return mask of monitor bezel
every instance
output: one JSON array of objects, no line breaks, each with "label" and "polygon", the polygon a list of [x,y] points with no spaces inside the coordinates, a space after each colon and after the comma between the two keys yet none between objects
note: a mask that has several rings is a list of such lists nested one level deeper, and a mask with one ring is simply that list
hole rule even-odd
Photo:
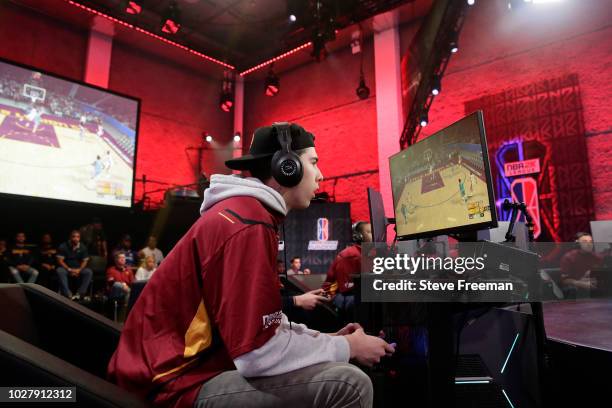
[{"label": "monitor bezel", "polygon": [[141,99],[136,97],[88,83],[55,73],[41,68],[0,57],[0,62],[10,65],[36,72],[75,84],[83,86],[135,101],[137,104],[135,133],[133,167],[131,197],[129,206],[74,200],[69,200],[61,198],[30,196],[32,195],[4,192],[0,192],[0,197],[37,200],[42,203],[47,201],[71,203],[88,206],[87,205],[107,208],[128,209],[134,209],[134,204],[138,148],[138,144],[140,136],[140,127],[141,109],[142,103]]},{"label": "monitor bezel", "polygon": [[[456,121],[428,137],[433,137],[439,133],[461,121],[466,119],[475,114],[478,125],[480,141],[482,147],[483,155],[484,171],[488,188],[488,193],[489,203],[491,210],[491,220],[480,223],[466,225],[429,231],[403,235],[399,235],[399,230],[397,233],[397,240],[410,240],[428,238],[443,235],[459,235],[467,232],[495,228],[498,226],[498,221],[496,204],[493,189],[492,177],[490,168],[488,148],[484,124],[483,113],[480,109]],[[422,142],[427,139],[423,139],[418,142],[392,155],[388,158],[391,186],[393,187],[393,178],[391,171],[391,160],[395,157],[403,153],[407,150]],[[393,188],[391,188],[394,215],[397,220],[396,207],[396,200]]]},{"label": "monitor bezel", "polygon": [[[388,225],[386,214],[384,211],[384,200],[381,193],[373,188],[369,187],[367,189],[368,205],[370,224],[372,231],[372,240],[374,243],[381,242],[387,243],[387,229]],[[381,200],[383,210],[383,214],[385,219],[383,230],[384,228],[384,232],[383,232],[385,239],[384,241],[376,241],[374,233],[375,232],[374,227],[374,219],[372,211],[373,206],[372,205],[372,194],[378,194]]]}]

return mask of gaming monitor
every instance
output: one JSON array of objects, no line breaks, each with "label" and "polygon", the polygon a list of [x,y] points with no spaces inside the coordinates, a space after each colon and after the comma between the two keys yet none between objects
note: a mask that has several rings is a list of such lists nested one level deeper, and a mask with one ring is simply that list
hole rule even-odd
[{"label": "gaming monitor", "polygon": [[496,227],[497,220],[482,112],[477,111],[389,158],[396,226],[398,239],[414,239],[446,234],[458,234],[464,232]]},{"label": "gaming monitor", "polygon": [[368,187],[367,190],[370,221],[373,242],[381,242],[386,243],[387,218],[386,217],[384,208],[384,204],[381,193],[373,189]]},{"label": "gaming monitor", "polygon": [[132,205],[139,107],[139,101],[107,90],[66,79],[31,68],[0,60],[0,175],[0,193],[126,207]]}]

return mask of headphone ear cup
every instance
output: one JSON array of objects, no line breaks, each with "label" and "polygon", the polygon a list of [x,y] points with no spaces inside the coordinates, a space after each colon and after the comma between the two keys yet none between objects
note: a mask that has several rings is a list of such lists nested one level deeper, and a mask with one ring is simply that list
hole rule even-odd
[{"label": "headphone ear cup", "polygon": [[273,156],[271,164],[272,175],[277,182],[282,186],[287,187],[293,187],[299,184],[303,176],[303,171],[302,164],[298,155],[293,152],[283,152],[282,150],[276,152]]},{"label": "headphone ear cup", "polygon": [[352,241],[356,243],[360,243],[363,242],[364,237],[360,230],[360,226],[362,222],[357,222],[352,225]]}]

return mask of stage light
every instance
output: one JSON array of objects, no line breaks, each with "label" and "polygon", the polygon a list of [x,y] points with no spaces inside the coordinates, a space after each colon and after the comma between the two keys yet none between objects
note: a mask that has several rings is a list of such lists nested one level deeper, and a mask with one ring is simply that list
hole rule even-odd
[{"label": "stage light", "polygon": [[425,113],[421,115],[419,122],[422,128],[428,125],[428,117],[427,113]]},{"label": "stage light", "polygon": [[221,94],[220,103],[220,108],[225,112],[229,112],[231,109],[233,105],[232,95],[228,93],[224,92]]},{"label": "stage light", "polygon": [[361,99],[364,100],[368,98],[370,94],[370,89],[366,86],[365,79],[363,73],[361,73],[359,85],[356,91],[357,96]]},{"label": "stage light", "polygon": [[141,13],[144,0],[128,0],[126,4],[124,10],[127,14],[129,14],[136,15]]},{"label": "stage light", "polygon": [[211,135],[207,134],[205,138],[205,141],[208,143],[212,143],[213,139],[213,137]]},{"label": "stage light", "polygon": [[302,17],[304,15],[303,10],[304,12],[304,4],[302,4],[301,0],[286,0],[287,5],[286,14],[290,22],[297,22],[298,16]]},{"label": "stage light", "polygon": [[441,92],[441,83],[440,76],[438,75],[434,75],[432,81],[432,87],[431,91],[432,95],[436,96],[437,95]]},{"label": "stage light", "polygon": [[180,12],[177,5],[175,1],[172,1],[169,5],[165,12],[162,16],[162,31],[169,34],[176,34],[181,27],[180,16]]},{"label": "stage light", "polygon": [[240,134],[238,131],[234,136],[233,138],[234,142],[240,142],[241,139]]},{"label": "stage light", "polygon": [[278,76],[276,76],[273,70],[273,64],[272,64],[269,71],[267,76],[265,79],[265,86],[264,88],[266,96],[272,97],[277,95],[280,89],[280,82]]},{"label": "stage light", "polygon": [[474,5],[475,4],[475,0],[467,0],[467,4],[470,6]]},{"label": "stage light", "polygon": [[220,107],[224,112],[228,112],[232,109],[233,103],[233,90],[232,73],[228,71],[225,71],[220,99]]}]

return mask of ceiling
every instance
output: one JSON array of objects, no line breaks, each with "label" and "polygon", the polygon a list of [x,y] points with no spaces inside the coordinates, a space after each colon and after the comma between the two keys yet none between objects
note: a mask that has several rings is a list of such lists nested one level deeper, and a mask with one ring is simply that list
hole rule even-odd
[{"label": "ceiling", "polygon": [[[144,0],[142,11],[138,16],[125,13],[125,0],[74,0],[83,5],[168,39],[235,67],[238,72],[243,71],[317,38],[326,38],[327,50],[331,52],[339,47],[348,46],[351,40],[351,35],[359,22],[364,32],[364,39],[371,35],[372,17],[388,10],[399,8],[400,23],[405,23],[423,17],[429,9],[433,0],[204,0]],[[224,68],[220,65],[210,62],[127,27],[115,23],[114,36],[116,40],[205,72],[213,77],[221,77]],[[93,14],[64,0],[12,0],[12,2],[35,10],[62,21],[88,29],[93,23]],[[180,13],[181,27],[175,35],[161,32],[161,22],[171,3],[175,3]],[[294,63],[275,65],[275,71],[280,72],[298,63],[304,63],[311,60],[312,47],[308,47],[291,57]],[[294,10],[298,20],[292,23],[288,18],[289,10]]]}]

